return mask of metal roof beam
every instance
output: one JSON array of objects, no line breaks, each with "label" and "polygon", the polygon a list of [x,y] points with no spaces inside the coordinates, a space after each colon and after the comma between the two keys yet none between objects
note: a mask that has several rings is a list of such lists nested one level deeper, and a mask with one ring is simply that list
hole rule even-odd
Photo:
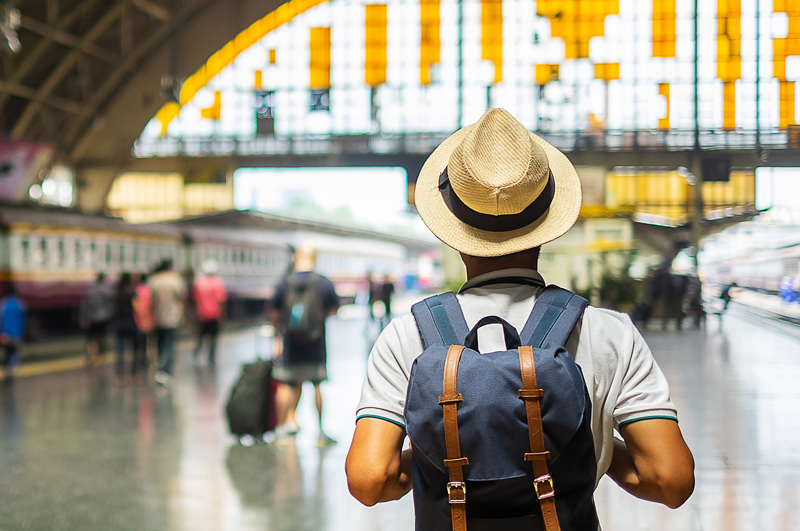
[{"label": "metal roof beam", "polygon": [[[28,105],[10,133],[13,138],[23,137],[36,114],[40,109],[40,102],[47,101],[54,90],[78,61],[80,54],[78,50],[72,50],[53,71],[38,90],[36,100]],[[104,15],[90,30],[81,42],[92,42],[105,32],[109,26],[118,20],[122,12],[118,3]]]},{"label": "metal roof beam", "polygon": [[74,122],[64,136],[64,145],[70,158],[75,159],[83,155],[83,147],[82,142],[86,127],[96,116],[102,107],[123,82],[138,66],[143,59],[152,53],[165,42],[170,33],[174,31],[176,24],[185,22],[218,0],[200,0],[192,6],[185,8],[173,17],[170,24],[166,24],[149,35],[146,41],[138,43],[136,47],[122,59],[117,69],[105,78],[102,84],[85,107],[78,120]]},{"label": "metal roof beam", "polygon": [[45,104],[72,114],[79,115],[83,112],[84,108],[82,104],[62,98],[51,96],[45,100],[39,96],[37,90],[11,82],[0,80],[0,91],[41,104]]},{"label": "metal roof beam", "polygon": [[31,18],[23,16],[21,20],[22,26],[29,30],[45,37],[55,42],[80,51],[86,54],[102,60],[112,65],[120,60],[119,56],[90,42],[86,41]]},{"label": "metal roof beam", "polygon": [[169,10],[155,3],[148,0],[133,0],[131,2],[134,6],[152,16],[152,17],[167,23],[170,23],[172,19],[172,15]]},{"label": "metal roof beam", "polygon": [[[14,70],[12,75],[8,80],[19,83],[24,80],[39,63],[50,48],[54,41],[41,40],[33,49],[30,53],[25,54],[24,60]],[[59,20],[58,29],[63,29],[69,27],[77,20],[93,7],[100,0],[85,0],[69,13]],[[10,95],[0,93],[0,110],[4,106]]]}]

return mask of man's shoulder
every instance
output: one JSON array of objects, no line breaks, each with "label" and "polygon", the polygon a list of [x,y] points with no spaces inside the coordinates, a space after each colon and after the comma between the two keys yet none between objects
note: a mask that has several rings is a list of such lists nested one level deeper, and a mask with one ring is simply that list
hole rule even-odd
[{"label": "man's shoulder", "polygon": [[588,305],[584,311],[583,319],[583,323],[595,324],[602,327],[625,328],[635,328],[629,315],[614,310]]}]

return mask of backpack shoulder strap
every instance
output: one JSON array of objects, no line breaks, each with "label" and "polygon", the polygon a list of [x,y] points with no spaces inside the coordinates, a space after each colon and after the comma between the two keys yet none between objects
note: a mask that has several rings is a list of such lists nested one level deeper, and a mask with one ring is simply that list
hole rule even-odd
[{"label": "backpack shoulder strap", "polygon": [[530,345],[537,349],[548,344],[563,346],[566,342],[575,326],[582,316],[588,302],[581,297],[569,291],[554,285],[549,285],[541,292],[527,321],[520,334],[523,345]]},{"label": "backpack shoulder strap", "polygon": [[435,344],[452,345],[462,345],[469,330],[459,303],[452,291],[427,298],[417,303],[412,306],[412,313],[415,319],[425,349]]}]

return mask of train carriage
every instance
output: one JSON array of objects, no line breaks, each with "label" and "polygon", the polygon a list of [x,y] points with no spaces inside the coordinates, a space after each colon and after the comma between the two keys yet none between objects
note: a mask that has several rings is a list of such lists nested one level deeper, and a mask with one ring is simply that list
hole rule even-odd
[{"label": "train carriage", "polygon": [[345,303],[354,302],[359,291],[365,290],[367,272],[380,279],[386,276],[395,281],[416,273],[416,260],[419,255],[437,247],[437,243],[409,238],[250,211],[232,211],[171,222],[137,225],[109,216],[85,214],[71,210],[28,205],[0,205],[0,296],[12,282],[29,307],[28,336],[32,339],[77,331],[77,311],[84,294],[99,272],[105,273],[108,283],[113,284],[122,272],[143,273],[151,271],[163,259],[172,259],[176,269],[184,274],[188,284],[205,261],[214,260],[229,291],[228,313],[233,318],[262,316],[277,283],[290,269],[292,248],[308,244],[318,250],[318,272],[331,278]]},{"label": "train carriage", "polygon": [[105,273],[110,280],[123,271],[146,272],[153,263],[168,257],[181,266],[183,262],[181,235],[173,229],[163,227],[130,225],[120,219],[99,215],[89,215],[70,210],[42,207],[0,205],[0,246],[3,250],[0,257],[0,292],[5,292],[9,283],[13,283],[29,309],[29,335],[59,333],[75,328],[77,324],[76,311],[88,286],[93,282],[99,272]]}]

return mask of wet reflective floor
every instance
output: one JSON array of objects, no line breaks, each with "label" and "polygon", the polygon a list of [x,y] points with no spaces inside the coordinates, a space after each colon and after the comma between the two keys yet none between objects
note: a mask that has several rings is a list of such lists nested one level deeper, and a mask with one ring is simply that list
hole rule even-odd
[{"label": "wet reflective floor", "polygon": [[[413,530],[412,499],[365,508],[348,495],[343,468],[371,336],[376,332],[362,318],[333,318],[329,328],[329,381],[322,387],[325,398],[325,429],[340,444],[319,448],[312,388],[306,387],[297,416],[302,429],[289,444],[242,447],[228,434],[223,407],[241,363],[252,360],[262,341],[254,329],[228,333],[221,338],[217,370],[192,363],[189,343],[182,343],[173,386],[170,390],[152,386],[115,385],[110,366],[18,379],[13,385],[0,385],[0,530],[388,530]],[[634,499],[604,478],[595,496],[603,529],[621,531],[668,530],[799,530],[800,520],[800,331],[730,310],[721,324],[714,317],[705,330],[653,331],[645,334],[671,384],[673,398],[680,411],[682,429],[697,461],[697,489],[685,506],[674,511]]]}]

